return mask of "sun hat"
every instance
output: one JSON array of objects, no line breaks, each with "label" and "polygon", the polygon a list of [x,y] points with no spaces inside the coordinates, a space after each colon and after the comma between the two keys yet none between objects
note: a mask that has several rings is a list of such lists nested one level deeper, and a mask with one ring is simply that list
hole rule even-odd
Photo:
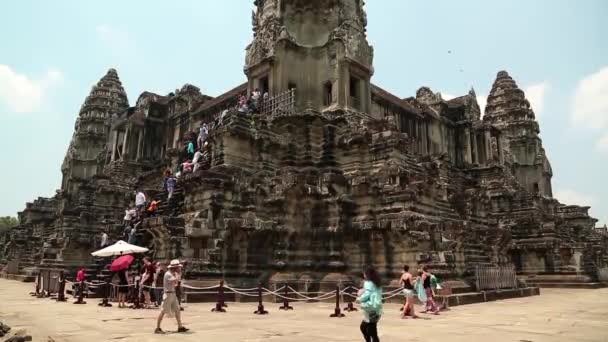
[{"label": "sun hat", "polygon": [[170,268],[182,267],[182,265],[179,260],[175,259],[170,262],[169,267]]}]

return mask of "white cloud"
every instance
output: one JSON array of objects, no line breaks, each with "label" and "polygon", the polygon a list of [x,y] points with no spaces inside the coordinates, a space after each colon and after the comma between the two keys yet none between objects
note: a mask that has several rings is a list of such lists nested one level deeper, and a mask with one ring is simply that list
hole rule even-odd
[{"label": "white cloud", "polygon": [[603,134],[605,135],[601,136],[596,145],[596,148],[601,152],[607,155],[608,155],[608,134]]},{"label": "white cloud", "polygon": [[447,93],[441,93],[441,97],[446,101],[452,100],[453,99],[457,97],[457,96]]},{"label": "white cloud", "polygon": [[38,112],[43,107],[48,96],[48,91],[63,80],[63,75],[60,70],[53,69],[49,69],[41,79],[34,79],[22,74],[19,74],[7,65],[0,64],[0,103],[4,103],[11,110],[18,113]]},{"label": "white cloud", "polygon": [[601,128],[608,125],[608,66],[602,68],[597,72],[588,76],[579,82],[575,95],[573,113],[573,122],[593,128]]},{"label": "white cloud", "polygon": [[548,82],[544,82],[535,84],[526,87],[524,91],[529,102],[530,102],[531,106],[535,113],[537,119],[540,117],[544,109],[545,97],[547,91],[549,87]]},{"label": "white cloud", "polygon": [[592,206],[596,203],[596,199],[594,196],[582,193],[574,190],[566,189],[561,189],[555,192],[554,197],[564,204],[569,205]]}]

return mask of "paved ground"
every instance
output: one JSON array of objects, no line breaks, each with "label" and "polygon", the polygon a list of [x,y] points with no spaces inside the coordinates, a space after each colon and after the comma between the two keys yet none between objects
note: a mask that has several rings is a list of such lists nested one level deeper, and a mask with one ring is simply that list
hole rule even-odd
[{"label": "paved ground", "polygon": [[[0,319],[17,330],[24,328],[37,341],[47,341],[49,335],[56,341],[218,341],[242,341],[246,342],[269,341],[309,342],[314,341],[362,341],[358,328],[361,319],[360,313],[354,312],[341,319],[329,318],[333,306],[328,304],[295,304],[295,311],[285,312],[277,310],[278,305],[266,305],[271,314],[262,317],[253,315],[255,304],[231,304],[228,313],[220,314],[210,313],[211,304],[189,304],[185,312],[185,322],[194,332],[187,334],[153,335],[157,310],[138,310],[98,307],[96,299],[85,305],[74,305],[70,303],[58,303],[48,299],[38,299],[28,296],[33,285],[0,279]],[[519,342],[566,341],[608,341],[608,289],[592,290],[542,290],[541,296],[456,307],[440,316],[427,316],[422,320],[399,320],[398,305],[386,305],[385,315],[379,325],[380,337],[383,342],[414,341],[488,341],[492,342],[511,341]],[[167,319],[164,323],[165,330],[175,330],[175,322]]]}]

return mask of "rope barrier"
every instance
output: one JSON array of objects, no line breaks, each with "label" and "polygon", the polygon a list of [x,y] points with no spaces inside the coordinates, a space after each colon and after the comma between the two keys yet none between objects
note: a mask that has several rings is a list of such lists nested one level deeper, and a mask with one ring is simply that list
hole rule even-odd
[{"label": "rope barrier", "polygon": [[[225,296],[227,291],[236,295],[258,298],[258,309],[253,313],[261,315],[268,314],[264,307],[263,296],[273,296],[284,303],[278,308],[285,311],[294,309],[289,303],[299,302],[322,301],[334,298],[336,305],[333,314],[329,317],[345,317],[340,306],[341,301],[348,304],[343,310],[349,312],[358,311],[354,306],[354,301],[358,296],[354,294],[361,289],[352,285],[341,289],[341,284],[336,285],[336,291],[326,292],[317,292],[317,296],[309,296],[310,292],[302,293],[287,284],[273,290],[263,287],[261,283],[256,288],[238,288],[227,285],[224,281],[220,281],[218,285],[199,287],[182,284],[185,295],[192,294],[201,294],[208,295],[217,294],[217,301],[213,312],[226,312]],[[118,288],[131,288],[133,308],[140,308],[139,297],[143,289],[156,290],[163,287],[144,285],[135,282],[125,285],[115,284],[108,282],[73,282],[65,279],[65,275],[62,271],[57,278],[59,288],[57,296],[58,301],[65,300],[65,285],[75,287],[77,300],[74,304],[85,304],[84,298],[87,288],[103,290],[103,299],[99,306],[110,306],[109,299]],[[36,280],[35,291],[30,294],[40,297],[46,297],[51,293],[49,274],[43,275],[39,273]],[[383,294],[382,299],[385,301],[403,295],[403,288],[398,288]],[[352,300],[343,300],[348,297]]]}]

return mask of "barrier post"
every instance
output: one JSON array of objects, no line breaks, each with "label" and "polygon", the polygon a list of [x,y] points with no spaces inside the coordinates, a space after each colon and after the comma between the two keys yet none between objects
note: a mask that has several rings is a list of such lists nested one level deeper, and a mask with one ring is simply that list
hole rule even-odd
[{"label": "barrier post", "polygon": [[109,303],[110,287],[110,285],[106,278],[102,286],[103,295],[103,299],[102,300],[98,305],[104,307],[112,307],[112,304]]},{"label": "barrier post", "polygon": [[38,297],[39,295],[40,290],[41,276],[40,272],[39,271],[36,278],[35,287],[35,291],[30,293],[30,295]]},{"label": "barrier post", "polygon": [[46,291],[44,293],[44,297],[50,297],[51,295],[51,271],[49,270],[47,271],[46,272],[46,280],[44,286],[46,287]]},{"label": "barrier post", "polygon": [[219,284],[218,292],[218,296],[215,308],[214,308],[210,311],[215,312],[219,312],[223,313],[227,311],[223,308],[228,306],[225,304],[224,293],[224,282],[222,279]]},{"label": "barrier post", "polygon": [[263,315],[268,314],[268,311],[266,311],[263,304],[262,293],[262,285],[263,284],[259,283],[258,288],[258,309],[253,313],[259,315]]},{"label": "barrier post", "polygon": [[340,287],[338,284],[336,287],[336,302],[334,314],[331,314],[330,317],[335,318],[341,318],[346,316],[341,312],[340,303]]},{"label": "barrier post", "polygon": [[65,274],[63,270],[61,272],[60,270],[59,281],[59,288],[58,292],[57,299],[58,302],[62,302],[66,301],[65,294],[65,287],[66,283]]},{"label": "barrier post", "polygon": [[80,281],[78,285],[79,289],[78,294],[77,301],[72,304],[86,304],[86,303],[83,298],[84,298],[85,285],[84,281]]},{"label": "barrier post", "polygon": [[282,310],[286,310],[285,311],[289,310],[293,310],[293,307],[289,305],[288,296],[288,287],[286,283],[284,286],[284,292],[283,305],[278,309]]},{"label": "barrier post", "polygon": [[140,299],[141,294],[140,287],[140,282],[136,277],[134,282],[135,284],[134,294],[132,298],[133,298],[133,304],[132,309],[140,309],[142,308],[141,301],[141,297]]},{"label": "barrier post", "polygon": [[353,291],[352,287],[348,286],[350,287],[346,290],[346,293],[350,295],[348,300],[349,300],[348,304],[345,308],[344,311],[349,312],[358,311],[358,309],[354,307],[353,303],[354,301],[352,297]]}]

